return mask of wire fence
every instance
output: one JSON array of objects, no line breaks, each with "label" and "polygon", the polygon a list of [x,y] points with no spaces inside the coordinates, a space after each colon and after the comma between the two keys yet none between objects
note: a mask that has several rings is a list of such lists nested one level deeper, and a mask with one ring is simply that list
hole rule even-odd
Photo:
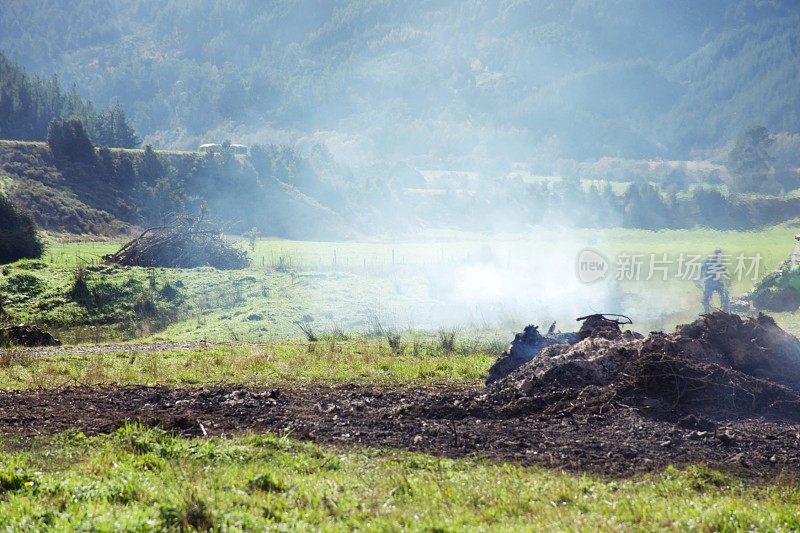
[{"label": "wire fence", "polygon": [[[476,262],[491,263],[498,266],[511,266],[513,260],[511,250],[493,249],[485,246],[470,248],[455,246],[449,249],[443,245],[436,247],[431,245],[418,247],[403,245],[395,247],[370,244],[344,243],[341,247],[326,243],[307,243],[300,247],[273,247],[270,241],[257,242],[255,250],[247,248],[251,268],[284,272],[356,272],[374,274],[431,267],[439,267]],[[122,243],[116,242],[77,241],[65,243],[56,243],[48,246],[42,259],[49,264],[70,267],[97,265],[102,263],[103,256],[115,252]]]}]

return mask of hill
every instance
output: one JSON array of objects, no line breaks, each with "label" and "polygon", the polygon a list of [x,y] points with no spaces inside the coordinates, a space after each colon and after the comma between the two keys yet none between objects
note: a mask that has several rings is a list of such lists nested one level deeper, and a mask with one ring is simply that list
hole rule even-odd
[{"label": "hill", "polygon": [[[17,204],[27,209],[41,228],[51,231],[81,234],[110,235],[130,232],[134,226],[159,225],[176,213],[207,211],[229,231],[241,233],[254,227],[276,236],[319,239],[348,236],[348,224],[340,215],[302,191],[300,186],[312,193],[314,184],[324,189],[324,182],[310,169],[280,169],[279,155],[288,156],[291,151],[274,148],[256,149],[253,158],[238,158],[230,154],[212,155],[189,152],[114,149],[100,148],[91,161],[68,161],[55,158],[46,143],[0,141],[0,175],[5,193]],[[280,180],[297,180],[297,186]],[[304,163],[303,159],[295,155],[297,162]]]},{"label": "hill", "polygon": [[48,76],[54,72],[100,106],[120,102],[149,143],[165,147],[193,148],[203,139],[239,138],[248,143],[301,139],[312,133],[341,159],[353,164],[403,160],[431,166],[472,169],[507,165],[509,161],[534,161],[543,165],[565,158],[584,160],[604,156],[687,159],[693,152],[726,144],[748,125],[762,124],[772,131],[800,132],[800,101],[796,89],[800,71],[796,52],[800,44],[800,4],[790,0],[679,1],[669,3],[632,0],[543,0],[383,2],[299,0],[248,1],[204,0],[187,5],[181,1],[42,1],[32,13],[24,0],[10,0],[0,4],[0,48],[32,71]]}]

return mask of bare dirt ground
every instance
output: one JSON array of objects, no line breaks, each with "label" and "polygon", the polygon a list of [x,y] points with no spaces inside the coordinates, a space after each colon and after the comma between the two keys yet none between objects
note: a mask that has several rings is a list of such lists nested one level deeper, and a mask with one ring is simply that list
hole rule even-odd
[{"label": "bare dirt ground", "polygon": [[152,352],[175,351],[186,351],[212,348],[222,346],[234,347],[241,346],[252,346],[252,343],[226,343],[199,341],[162,341],[156,342],[117,344],[96,344],[74,345],[27,347],[14,347],[13,349],[36,357],[41,356],[74,355],[88,355],[119,352],[126,352],[143,351]]},{"label": "bare dirt ground", "polygon": [[592,413],[544,410],[531,406],[512,415],[507,411],[488,408],[473,412],[459,406],[476,392],[447,389],[386,389],[357,386],[329,387],[316,386],[266,390],[246,390],[222,387],[191,389],[144,387],[73,388],[0,393],[0,434],[22,436],[47,435],[74,428],[91,435],[113,431],[128,421],[139,421],[189,436],[229,435],[247,431],[271,431],[324,443],[408,449],[452,457],[471,456],[570,470],[617,476],[658,469],[670,464],[702,463],[752,477],[766,478],[781,474],[794,478],[800,474],[800,424],[791,420],[733,419],[717,421],[691,416],[673,420],[648,415],[644,410],[613,403]]},{"label": "bare dirt ground", "polygon": [[[365,386],[293,386],[272,390],[249,390],[218,386],[195,389],[132,386],[128,387],[69,388],[0,393],[0,434],[29,436],[75,429],[91,434],[110,432],[128,421],[138,421],[190,436],[228,435],[246,431],[270,431],[319,442],[417,450],[447,456],[474,456],[612,476],[659,469],[669,464],[682,465],[700,463],[760,478],[782,474],[794,480],[800,478],[800,340],[783,331],[769,316],[745,317],[716,311],[669,333],[654,332],[647,336],[621,331],[618,324],[598,319],[593,327],[587,319],[576,342],[547,345],[537,356],[483,388],[468,390],[448,388],[385,388]],[[514,345],[503,357],[514,357]]]}]

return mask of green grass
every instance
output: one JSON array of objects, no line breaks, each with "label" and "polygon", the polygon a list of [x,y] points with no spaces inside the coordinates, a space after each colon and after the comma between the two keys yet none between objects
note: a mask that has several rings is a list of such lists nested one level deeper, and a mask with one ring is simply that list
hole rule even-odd
[{"label": "green grass", "polygon": [[[530,235],[508,235],[492,238],[481,235],[456,232],[434,233],[417,242],[336,242],[290,241],[278,239],[259,239],[254,251],[250,252],[253,268],[285,266],[297,270],[339,270],[376,269],[394,266],[432,265],[480,258],[487,248],[495,258],[503,262],[526,262],[536,258],[542,252],[540,243],[575,247],[592,246],[609,255],[620,253],[693,253],[708,254],[718,247],[731,254],[762,254],[765,268],[775,268],[790,254],[797,228],[779,226],[757,231],[724,231],[707,229],[651,231],[628,229],[537,229]],[[116,250],[120,243],[116,241],[52,242],[44,260],[57,266],[73,266],[77,264],[100,260],[101,256]]]},{"label": "green grass", "polygon": [[[134,347],[111,352],[33,357],[23,350],[0,350],[0,389],[18,390],[60,386],[133,384],[183,386],[222,383],[267,387],[309,383],[408,386],[478,387],[495,355],[522,325],[542,318],[512,315],[499,324],[464,323],[456,333],[456,350],[444,351],[434,331],[408,331],[407,317],[436,305],[437,297],[423,271],[433,266],[446,269],[490,254],[496,263],[536,267],[543,254],[566,242],[574,249],[592,245],[611,258],[620,253],[708,253],[718,246],[730,253],[761,253],[766,268],[775,268],[791,252],[793,228],[778,228],[752,233],[705,231],[550,231],[491,240],[476,235],[440,234],[423,243],[313,243],[267,240],[258,241],[252,267],[242,271],[138,269],[88,269],[87,285],[97,293],[87,305],[70,298],[76,263],[85,264],[116,248],[116,242],[54,244],[42,262],[22,262],[2,268],[0,283],[5,307],[15,319],[56,323],[67,341],[86,342],[144,334],[150,339],[204,339],[267,343],[156,352]],[[616,480],[471,459],[448,459],[404,451],[312,445],[277,435],[245,435],[232,438],[188,439],[133,425],[109,435],[89,437],[74,433],[24,440],[0,436],[0,528],[15,530],[148,530],[215,527],[220,530],[419,530],[423,531],[618,530],[732,531],[799,529],[800,488],[793,477],[763,485],[697,466]],[[628,298],[637,306],[664,306],[663,327],[693,318],[699,310],[699,293],[690,283],[672,280],[621,284]],[[169,318],[165,329],[137,311],[131,300],[147,297]],[[295,321],[313,329],[319,342],[279,340],[303,336]],[[784,313],[777,319],[793,333],[800,332],[798,316]],[[141,326],[135,333],[119,327],[118,319]],[[179,298],[166,300],[165,284],[177,289]],[[387,339],[400,332],[400,349],[391,348]],[[746,292],[749,282],[735,284],[735,291]]]},{"label": "green grass", "polygon": [[381,531],[411,530],[418,531],[665,530],[684,531],[792,530],[800,528],[800,491],[793,479],[783,479],[764,487],[695,465],[619,481],[467,459],[454,460],[410,452],[319,446],[272,435],[246,435],[234,438],[187,439],[132,424],[110,435],[89,438],[77,433],[20,441],[4,439],[0,464],[0,526],[13,530],[44,530],[144,531],[191,528],[235,531],[265,529],[331,531],[356,530]]},{"label": "green grass", "polygon": [[[9,146],[34,146],[42,148],[46,147],[47,143],[43,141],[26,141],[8,140],[0,139],[0,145]],[[161,154],[176,154],[180,155],[189,154],[197,154],[200,152],[192,151],[170,150],[155,150],[156,153]],[[133,149],[119,148],[111,148],[111,152],[130,153],[142,153],[144,149],[138,148]]]},{"label": "green grass", "polygon": [[329,384],[360,383],[366,385],[421,386],[440,385],[475,387],[481,384],[497,353],[489,353],[489,347],[457,346],[458,352],[446,353],[433,341],[418,344],[416,349],[410,344],[403,344],[401,354],[391,350],[385,340],[338,341],[333,339],[315,343],[290,343],[232,347],[218,347],[154,352],[142,348],[90,354],[31,356],[26,351],[0,348],[0,390],[36,389],[80,385],[155,385],[190,386],[214,383],[259,386],[320,383]]},{"label": "green grass", "polygon": [[[297,321],[307,324],[319,335],[336,331],[363,332],[377,322],[385,329],[434,331],[443,325],[460,329],[460,336],[480,336],[506,341],[526,324],[557,320],[566,329],[576,316],[593,311],[630,313],[640,331],[670,328],[693,319],[701,312],[700,291],[692,282],[674,278],[678,254],[707,254],[719,247],[732,256],[761,254],[761,275],[777,267],[792,252],[794,228],[778,227],[756,232],[697,230],[652,232],[637,230],[541,230],[531,235],[488,238],[472,234],[432,234],[420,242],[373,243],[369,242],[327,243],[262,239],[257,242],[251,268],[239,271],[120,268],[89,272],[89,284],[102,293],[97,306],[77,303],[69,295],[76,265],[94,264],[120,244],[115,242],[52,242],[38,269],[24,262],[1,268],[0,285],[5,307],[15,320],[44,322],[69,343],[144,336],[155,340],[268,341],[302,337]],[[586,247],[596,248],[612,261],[621,253],[662,256],[665,252],[672,261],[669,280],[625,281],[618,283],[619,303],[598,310],[581,301],[597,287],[585,287],[576,282],[573,265],[578,251]],[[480,283],[493,282],[485,276],[464,283],[458,276],[459,267],[487,264],[494,265],[488,275],[507,276],[518,286],[545,282],[549,301],[570,303],[572,311],[528,311],[527,302],[515,302],[502,296],[480,307],[468,301]],[[540,280],[540,265],[554,253],[559,254],[559,265],[548,281]],[[17,291],[15,279],[21,275],[38,278],[38,289]],[[800,324],[793,314],[779,314],[776,319],[793,333],[800,333]],[[150,298],[156,305],[154,313],[137,313],[134,299]],[[732,292],[742,295],[753,287],[752,279],[735,280]],[[179,300],[166,301],[160,293],[166,284],[178,288]]]}]

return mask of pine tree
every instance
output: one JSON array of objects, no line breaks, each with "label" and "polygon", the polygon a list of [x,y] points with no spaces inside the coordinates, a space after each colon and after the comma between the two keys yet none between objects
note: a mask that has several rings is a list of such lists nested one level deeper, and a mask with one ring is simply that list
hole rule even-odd
[{"label": "pine tree", "polygon": [[159,158],[150,145],[146,145],[144,151],[137,164],[137,175],[140,180],[149,183],[154,183],[159,179],[164,177],[165,169]]},{"label": "pine tree", "polygon": [[9,60],[0,51],[0,138],[23,140],[46,140],[50,124],[55,120],[73,116],[79,118],[93,142],[101,146],[132,148],[138,146],[140,142],[129,122],[122,108],[118,103],[98,114],[91,103],[82,99],[74,85],[69,92],[62,92],[57,76],[44,80],[37,77],[30,77],[17,65]]},{"label": "pine tree", "polygon": [[94,137],[97,143],[102,146],[125,148],[134,148],[139,145],[139,140],[133,129],[128,122],[127,118],[120,104],[116,103],[113,107],[108,108],[97,116],[94,126]]},{"label": "pine tree", "polygon": [[47,140],[48,144],[53,155],[56,159],[63,159],[82,162],[90,162],[94,160],[95,156],[95,152],[94,147],[87,133],[81,120],[76,117],[71,117],[67,119],[57,119],[52,121],[48,129]]},{"label": "pine tree", "polygon": [[732,192],[771,192],[775,187],[774,180],[770,180],[770,173],[772,166],[772,159],[769,150],[774,141],[765,127],[757,126],[744,131],[738,138],[734,147],[730,152],[726,166],[728,170],[728,178],[727,183]]}]

